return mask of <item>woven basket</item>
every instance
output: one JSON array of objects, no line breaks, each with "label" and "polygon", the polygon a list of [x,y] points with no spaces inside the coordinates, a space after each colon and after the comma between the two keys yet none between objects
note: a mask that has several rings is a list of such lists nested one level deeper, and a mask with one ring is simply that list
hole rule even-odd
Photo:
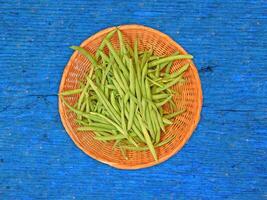
[{"label": "woven basket", "polygon": [[[59,97],[59,110],[62,122],[66,130],[76,145],[87,154],[93,158],[99,161],[120,169],[135,169],[149,167],[160,163],[166,160],[179,151],[190,137],[199,122],[202,103],[202,93],[200,80],[195,66],[192,60],[184,60],[175,61],[171,71],[172,72],[176,70],[184,64],[190,62],[190,67],[184,75],[186,82],[180,85],[178,84],[171,88],[177,91],[177,95],[173,98],[178,108],[187,108],[186,112],[176,117],[173,125],[167,127],[162,139],[175,135],[177,136],[171,142],[156,149],[159,161],[155,162],[149,151],[127,151],[128,161],[123,157],[118,149],[112,150],[113,142],[101,142],[93,139],[94,132],[78,132],[75,122],[75,114],[68,111],[67,107],[63,104]],[[170,55],[177,51],[181,54],[186,54],[185,50],[168,36],[154,29],[139,25],[124,25],[119,27],[128,43],[132,45],[137,37],[139,41],[139,50],[149,49],[152,47],[157,55]],[[60,85],[59,92],[77,88],[79,80],[83,80],[90,67],[90,62],[80,54],[74,52],[65,68]],[[112,27],[101,31],[84,41],[81,45],[91,53],[94,54],[106,34],[116,27]],[[66,97],[66,100],[73,105],[77,100],[79,95]],[[112,44],[116,47],[120,46],[116,33],[111,40]]]}]

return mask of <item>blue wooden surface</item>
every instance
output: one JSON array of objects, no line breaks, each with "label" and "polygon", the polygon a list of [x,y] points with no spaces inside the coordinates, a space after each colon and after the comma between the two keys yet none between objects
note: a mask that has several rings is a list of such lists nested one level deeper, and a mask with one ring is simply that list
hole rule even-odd
[{"label": "blue wooden surface", "polygon": [[[82,1],[21,1],[0,1],[0,165],[0,199],[164,199],[267,199],[267,51],[267,33],[266,29],[267,7],[266,1],[196,1],[181,1],[145,0],[124,2],[112,0]],[[89,36],[106,27],[131,23],[137,23],[153,27],[169,35],[195,57],[194,61],[198,67],[203,89],[204,103],[200,122],[197,129],[185,147],[176,155],[162,164],[151,168],[134,171],[124,171],[115,169],[91,159],[76,147],[63,128],[58,114],[57,93],[63,69],[72,52],[67,46],[79,44]]]}]

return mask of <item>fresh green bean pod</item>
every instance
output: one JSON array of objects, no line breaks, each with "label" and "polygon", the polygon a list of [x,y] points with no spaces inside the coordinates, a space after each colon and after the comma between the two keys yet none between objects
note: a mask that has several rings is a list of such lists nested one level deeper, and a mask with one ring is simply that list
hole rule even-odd
[{"label": "fresh green bean pod", "polygon": [[156,162],[157,161],[158,161],[157,155],[154,147],[152,143],[151,139],[143,122],[142,118],[138,115],[137,115],[140,125],[142,129],[142,131],[149,149],[152,155]]},{"label": "fresh green bean pod", "polygon": [[77,94],[81,93],[83,90],[81,87],[80,89],[68,90],[60,93],[59,95],[66,96]]},{"label": "fresh green bean pod", "polygon": [[100,55],[100,52],[103,51],[103,50],[105,46],[105,41],[107,41],[111,39],[116,32],[116,29],[115,29],[111,31],[106,35],[105,39],[101,42],[101,43],[96,53],[96,59],[98,59]]},{"label": "fresh green bean pod", "polygon": [[153,67],[158,65],[162,63],[173,61],[181,59],[192,59],[193,57],[194,56],[187,54],[189,55],[175,55],[159,59],[160,60],[156,60],[149,63],[149,67]]},{"label": "fresh green bean pod", "polygon": [[186,110],[187,109],[182,109],[182,110],[174,112],[175,113],[171,113],[163,116],[165,117],[163,118],[170,119],[171,119],[177,116],[178,115],[179,115],[185,112]]}]

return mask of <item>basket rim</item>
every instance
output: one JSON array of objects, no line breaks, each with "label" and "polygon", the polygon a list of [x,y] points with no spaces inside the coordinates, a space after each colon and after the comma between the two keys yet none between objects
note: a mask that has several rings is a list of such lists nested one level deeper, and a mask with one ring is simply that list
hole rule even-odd
[{"label": "basket rim", "polygon": [[[174,149],[169,153],[164,155],[157,161],[159,162],[153,161],[143,164],[136,164],[131,166],[114,162],[107,161],[94,155],[89,153],[82,145],[78,137],[74,133],[75,133],[67,119],[60,97],[58,97],[58,105],[61,121],[66,131],[78,148],[79,148],[86,154],[92,158],[98,161],[116,168],[121,169],[131,170],[145,168],[160,164],[176,154],[182,149],[192,135],[198,124],[200,120],[200,115],[202,107],[203,100],[201,84],[197,69],[192,60],[190,64],[193,71],[193,75],[196,82],[197,92],[197,112],[194,119],[193,123],[190,128],[188,132],[179,145],[176,145]],[[185,54],[188,53],[184,49],[169,36],[155,29],[143,25],[133,24],[126,24],[128,25],[123,25],[111,27],[106,28],[101,30],[88,38],[81,43],[81,47],[85,46],[100,35],[105,34],[117,28],[117,27],[121,30],[140,29],[156,33],[161,37],[165,39],[180,51]],[[67,75],[70,69],[70,63],[72,63],[76,57],[79,52],[75,51],[70,58],[63,71],[58,93],[62,92],[66,81]]]}]

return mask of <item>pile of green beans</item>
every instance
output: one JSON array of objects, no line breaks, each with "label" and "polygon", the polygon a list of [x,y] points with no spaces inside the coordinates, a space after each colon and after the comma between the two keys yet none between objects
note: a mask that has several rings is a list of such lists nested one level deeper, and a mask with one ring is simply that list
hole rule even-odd
[{"label": "pile of green beans", "polygon": [[[165,126],[173,124],[172,119],[178,115],[183,113],[186,109],[178,110],[177,109],[173,100],[174,91],[170,88],[178,83],[182,84],[185,80],[183,77],[184,72],[189,68],[189,64],[186,64],[173,73],[170,73],[173,62],[180,59],[192,59],[192,55],[182,55],[177,52],[170,56],[160,56],[153,54],[153,49],[142,51],[138,51],[138,40],[135,41],[133,47],[126,43],[119,29],[115,29],[107,34],[100,45],[95,55],[92,55],[82,47],[76,46],[69,47],[77,51],[88,59],[91,63],[89,72],[86,76],[86,81],[80,82],[80,86],[77,89],[65,91],[59,94],[63,103],[73,112],[77,115],[76,123],[79,125],[78,131],[93,131],[95,134],[95,139],[105,142],[110,141],[114,142],[114,147],[119,148],[126,160],[127,158],[125,150],[138,151],[149,150],[157,162],[157,155],[155,149],[170,142],[175,137],[170,137],[162,141],[161,138],[165,131]],[[77,102],[73,105],[69,104],[63,96],[79,95]],[[119,44],[119,49],[115,48],[110,41],[114,34],[118,34]],[[165,113],[163,106],[169,106],[171,112]],[[108,49],[108,53],[103,52],[106,46]]]}]

